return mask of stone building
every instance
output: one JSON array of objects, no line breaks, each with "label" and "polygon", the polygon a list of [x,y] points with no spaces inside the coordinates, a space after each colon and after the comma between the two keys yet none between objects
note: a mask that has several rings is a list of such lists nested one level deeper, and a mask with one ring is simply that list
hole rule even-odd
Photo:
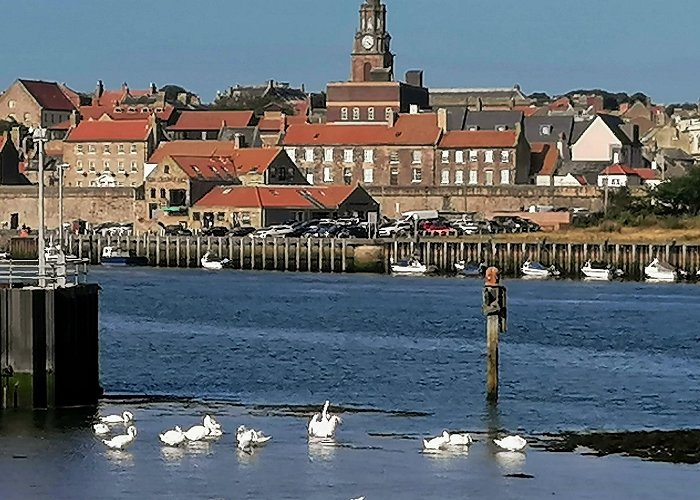
[{"label": "stone building", "polygon": [[6,119],[13,120],[28,127],[49,127],[66,121],[79,104],[79,95],[64,85],[52,82],[18,79],[4,93],[0,94],[0,119]]},{"label": "stone building", "polygon": [[207,110],[205,111],[183,111],[178,113],[174,123],[166,128],[166,133],[174,140],[218,140],[222,131],[228,128],[243,128],[253,126],[255,119],[253,111],[227,111]]},{"label": "stone building", "polygon": [[531,158],[530,146],[519,126],[513,131],[452,131],[444,134],[438,145],[436,158],[437,182],[441,185],[503,186],[529,183]]},{"label": "stone building", "polygon": [[68,133],[63,145],[63,161],[69,165],[65,175],[66,186],[83,187],[100,187],[141,186],[144,181],[145,162],[158,145],[159,137],[159,127],[154,116],[150,114],[148,119],[137,120],[99,121],[82,121]]},{"label": "stone building", "polygon": [[291,125],[283,141],[286,150],[291,159],[297,163],[311,185],[353,185],[360,183],[365,186],[414,186],[421,187],[435,185],[435,149],[441,134],[435,114],[410,114],[399,116],[395,123],[383,124],[368,124],[348,126],[339,124],[301,125]]}]

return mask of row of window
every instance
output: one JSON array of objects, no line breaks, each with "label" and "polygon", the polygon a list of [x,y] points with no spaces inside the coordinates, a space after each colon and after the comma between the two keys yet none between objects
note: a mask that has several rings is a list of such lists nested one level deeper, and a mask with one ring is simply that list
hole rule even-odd
[{"label": "row of window", "polygon": [[[348,163],[354,163],[361,158],[364,163],[374,163],[375,159],[375,150],[371,149],[365,149],[360,152],[356,153],[355,149],[343,149],[343,162]],[[307,147],[303,149],[303,161],[308,163],[317,161],[317,149],[312,147]],[[335,154],[334,148],[322,148],[324,162],[330,163],[334,162]],[[417,164],[422,163],[422,150],[412,151],[412,163]],[[295,163],[297,160],[297,148],[290,147],[284,148],[289,156]],[[399,163],[399,156],[397,151],[390,154],[390,163]]]},{"label": "row of window", "polygon": [[[87,185],[91,187],[112,187],[111,183],[107,184],[101,183],[97,180],[92,180]],[[123,182],[117,181],[114,183],[114,187],[124,187],[125,185]],[[83,187],[83,181],[76,181],[76,187]],[[138,182],[131,182],[130,185],[132,187],[136,187]]]},{"label": "row of window", "polygon": [[[458,150],[454,152],[454,162],[458,164],[465,164],[465,151]],[[483,150],[483,161],[486,163],[494,163],[494,150]],[[468,159],[471,164],[479,161],[479,150],[468,150]],[[441,153],[441,157],[442,163],[450,163],[453,157],[451,150],[443,150]],[[507,150],[501,150],[500,155],[500,163],[506,163],[510,162],[511,156],[511,151]]]},{"label": "row of window", "polygon": [[[138,163],[135,159],[130,162],[130,172],[138,172]],[[88,160],[88,170],[92,172],[96,171],[96,160]],[[125,164],[123,160],[117,160],[117,171],[121,172],[125,172]],[[76,160],[76,171],[80,172],[84,171],[84,166],[82,160]],[[111,169],[111,162],[108,160],[103,160],[103,169],[107,171]]]},{"label": "row of window", "polygon": [[[102,154],[111,154],[112,150],[112,144],[102,144]],[[116,154],[125,154],[126,148],[126,144],[116,144]],[[95,154],[97,151],[97,146],[94,144],[87,144],[87,152],[90,154]],[[84,154],[84,144],[75,144],[75,154]],[[137,144],[131,143],[129,149],[130,154],[137,154]]]},{"label": "row of window", "polygon": [[[442,185],[450,185],[453,180],[455,185],[461,185],[465,184],[465,170],[455,170],[453,179],[450,170],[442,170],[440,180]],[[363,183],[370,184],[374,182],[374,168],[363,168]],[[332,183],[334,180],[332,167],[323,167],[323,183]],[[511,183],[511,174],[509,170],[500,170],[500,185],[507,185]],[[469,178],[467,182],[471,185],[475,185],[479,183],[479,170],[469,170],[468,173]],[[494,170],[485,170],[483,181],[485,185],[494,185]],[[393,166],[390,170],[390,185],[398,185],[399,169]],[[412,183],[418,183],[422,182],[422,168],[412,168]],[[347,167],[343,169],[343,179],[346,184],[351,184],[353,175],[351,168]],[[306,174],[306,178],[309,183],[314,185],[315,177],[313,170],[307,170]]]},{"label": "row of window", "polygon": [[[363,117],[361,115],[361,108],[357,107],[354,107],[351,109],[347,107],[343,107],[341,110],[341,121],[349,121],[352,115],[352,121],[361,121]],[[366,115],[366,121],[375,121],[378,115],[374,107],[368,107]],[[387,106],[384,110],[384,119],[388,122],[390,120],[393,112],[393,108]]]}]

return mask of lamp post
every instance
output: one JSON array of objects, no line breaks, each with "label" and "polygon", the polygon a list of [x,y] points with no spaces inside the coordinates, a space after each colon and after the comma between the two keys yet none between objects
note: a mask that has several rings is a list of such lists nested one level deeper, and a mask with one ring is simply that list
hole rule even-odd
[{"label": "lamp post", "polygon": [[63,224],[64,205],[63,194],[63,182],[64,170],[69,168],[70,165],[66,163],[62,163],[58,165],[59,185],[59,225],[60,243],[61,249],[65,251],[64,249],[65,237],[65,232]]},{"label": "lamp post", "polygon": [[45,129],[39,127],[31,130],[33,142],[38,145],[38,180],[39,184],[38,203],[39,213],[38,246],[38,272],[39,270],[38,286],[44,288],[46,284],[45,232],[44,195],[44,143],[48,141]]}]

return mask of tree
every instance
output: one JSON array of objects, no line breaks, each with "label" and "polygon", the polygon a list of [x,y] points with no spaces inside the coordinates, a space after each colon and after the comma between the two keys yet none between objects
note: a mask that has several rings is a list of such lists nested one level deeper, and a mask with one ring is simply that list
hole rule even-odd
[{"label": "tree", "polygon": [[273,96],[253,96],[245,93],[237,97],[225,95],[218,96],[212,105],[212,109],[223,110],[253,110],[256,115],[262,115],[266,107],[272,104],[278,105],[288,115],[295,115],[294,109],[287,103],[278,99]]},{"label": "tree", "polygon": [[176,85],[166,85],[160,88],[160,92],[165,92],[165,102],[171,102],[175,101],[180,93],[189,93],[187,90],[180,86]]},{"label": "tree", "polygon": [[658,212],[675,215],[690,215],[695,216],[700,215],[700,167],[693,167],[686,175],[672,179],[659,185],[650,195],[655,200]]}]

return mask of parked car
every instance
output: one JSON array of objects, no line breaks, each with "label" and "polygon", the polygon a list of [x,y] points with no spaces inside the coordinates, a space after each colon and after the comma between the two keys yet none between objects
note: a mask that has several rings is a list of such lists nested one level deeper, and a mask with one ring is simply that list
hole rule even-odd
[{"label": "parked car", "polygon": [[488,234],[494,232],[493,226],[490,222],[486,221],[472,221],[470,222],[464,221],[457,223],[453,226],[465,235]]},{"label": "parked car", "polygon": [[242,227],[238,227],[234,228],[229,231],[228,235],[234,237],[241,237],[246,236],[252,233],[256,230],[254,227],[248,226],[244,226]]},{"label": "parked car", "polygon": [[171,225],[163,226],[164,236],[192,236],[193,234],[191,230],[183,227],[179,225],[175,224],[176,225]]},{"label": "parked car", "polygon": [[408,222],[397,222],[381,227],[378,231],[378,236],[383,238],[387,237],[398,236],[402,236],[410,234],[413,232],[413,224]]},{"label": "parked car", "polygon": [[255,238],[278,238],[285,237],[290,234],[294,232],[294,228],[289,225],[275,225],[265,228],[259,229],[254,232],[250,233],[249,236]]},{"label": "parked car", "polygon": [[213,226],[213,227],[202,229],[202,235],[205,236],[219,237],[223,237],[228,235],[230,231],[228,228],[220,226]]}]

